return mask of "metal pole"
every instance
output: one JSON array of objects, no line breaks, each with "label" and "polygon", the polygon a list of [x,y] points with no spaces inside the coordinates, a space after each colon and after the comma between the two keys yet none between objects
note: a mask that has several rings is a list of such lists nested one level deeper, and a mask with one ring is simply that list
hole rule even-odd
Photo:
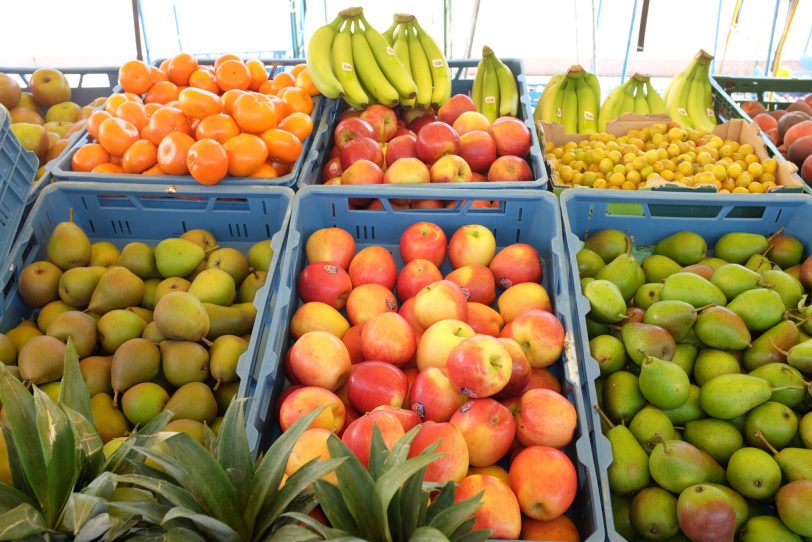
[{"label": "metal pole", "polygon": [[132,0],[131,4],[132,10],[134,32],[136,44],[136,56],[138,60],[144,60],[142,48],[141,33],[139,21],[139,0]]},{"label": "metal pole", "polygon": [[777,24],[777,20],[779,12],[780,0],[776,0],[774,14],[771,29],[769,42],[766,60],[765,64],[764,75],[769,77],[770,65],[771,60],[774,38],[775,31]]},{"label": "metal pole", "polygon": [[716,59],[717,54],[718,40],[720,27],[722,6],[723,0],[719,0],[718,4],[717,15],[717,21],[715,34],[714,39],[713,55],[714,57],[711,63],[711,73],[715,73]]},{"label": "metal pole", "polygon": [[621,85],[625,80],[627,71],[628,63],[631,47],[634,24],[635,24],[638,0],[634,0],[633,9],[632,15],[629,27],[627,42],[627,46],[622,69],[621,78]]},{"label": "metal pole", "polygon": [[475,32],[478,19],[478,15],[480,7],[480,0],[474,0],[474,4],[473,8],[469,35],[467,40],[465,49],[464,58],[471,58],[472,49]]}]

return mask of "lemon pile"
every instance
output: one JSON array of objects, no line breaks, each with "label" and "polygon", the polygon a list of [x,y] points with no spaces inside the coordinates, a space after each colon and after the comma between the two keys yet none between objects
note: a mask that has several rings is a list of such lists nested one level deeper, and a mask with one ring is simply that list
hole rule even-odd
[{"label": "lemon pile", "polygon": [[632,130],[620,138],[608,133],[591,134],[589,140],[567,143],[560,148],[548,142],[547,156],[555,171],[560,182],[564,184],[608,189],[635,190],[645,187],[646,182],[657,177],[691,187],[712,186],[720,193],[764,193],[776,185],[777,162],[771,158],[760,162],[751,145],[723,139],[710,133],[676,127],[670,128],[661,122],[639,130]]}]

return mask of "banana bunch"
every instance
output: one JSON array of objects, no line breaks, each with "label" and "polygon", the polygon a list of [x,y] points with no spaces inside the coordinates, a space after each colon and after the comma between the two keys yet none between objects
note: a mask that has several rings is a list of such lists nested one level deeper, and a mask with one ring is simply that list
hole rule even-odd
[{"label": "banana bunch", "polygon": [[516,116],[518,111],[519,97],[515,78],[510,68],[501,61],[488,46],[484,46],[481,60],[477,67],[476,75],[473,85],[471,97],[479,112],[486,116],[491,122],[501,116]]},{"label": "banana bunch", "polygon": [[667,112],[664,100],[652,87],[649,76],[639,74],[635,74],[623,84],[612,90],[604,101],[599,113],[598,130],[604,132],[608,123],[625,113],[648,114],[657,114]]},{"label": "banana bunch", "polygon": [[667,113],[684,128],[693,128],[707,132],[712,131],[716,123],[716,118],[713,107],[711,89],[709,77],[710,62],[714,57],[701,49],[687,68],[672,79],[664,95]]},{"label": "banana bunch", "polygon": [[595,75],[586,71],[579,64],[570,68],[567,73],[553,76],[545,87],[533,115],[536,120],[559,123],[563,125],[567,133],[576,133],[589,134],[598,132],[599,107],[601,94],[599,82]]}]

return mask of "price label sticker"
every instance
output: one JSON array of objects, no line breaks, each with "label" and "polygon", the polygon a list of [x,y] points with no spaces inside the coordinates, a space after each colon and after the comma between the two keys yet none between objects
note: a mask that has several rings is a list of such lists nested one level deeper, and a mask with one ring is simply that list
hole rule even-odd
[{"label": "price label sticker", "polygon": [[706,108],[706,115],[710,118],[715,119],[715,114],[712,108]]},{"label": "price label sticker", "polygon": [[586,111],[584,113],[584,118],[589,121],[593,121],[595,119],[595,115],[592,112]]},{"label": "price label sticker", "polygon": [[388,54],[392,56],[395,56],[396,54],[392,47],[387,47],[386,49]]},{"label": "price label sticker", "polygon": [[342,70],[350,72],[353,71],[353,67],[351,64],[344,62],[341,64]]},{"label": "price label sticker", "polygon": [[486,104],[495,104],[496,102],[496,97],[494,96],[486,96],[484,100]]},{"label": "price label sticker", "polygon": [[678,108],[677,111],[681,116],[689,117],[687,116],[689,116],[688,112],[684,109],[682,108]]},{"label": "price label sticker", "polygon": [[437,68],[443,67],[445,64],[445,63],[444,59],[433,59],[432,61],[432,65]]},{"label": "price label sticker", "polygon": [[558,107],[556,110],[556,114],[555,114],[557,118],[561,118],[563,117],[563,113],[561,107]]}]

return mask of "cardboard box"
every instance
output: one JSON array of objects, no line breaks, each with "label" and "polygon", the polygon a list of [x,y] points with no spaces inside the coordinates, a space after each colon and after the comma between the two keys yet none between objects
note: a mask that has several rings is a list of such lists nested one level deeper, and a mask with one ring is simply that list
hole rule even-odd
[{"label": "cardboard box", "polygon": [[[725,139],[729,139],[752,146],[760,161],[771,158],[764,141],[760,136],[758,127],[752,123],[741,119],[734,119],[714,127],[713,134]],[[627,113],[608,123],[606,131],[619,138],[634,129],[642,129],[654,124],[672,122],[671,116],[663,114],[646,115]],[[542,149],[546,157],[547,140],[557,146],[561,146],[569,142],[581,142],[589,139],[589,134],[571,134],[564,131],[563,125],[544,121],[535,121]],[[776,187],[769,190],[771,192],[803,192],[803,184],[796,175],[797,168],[793,163],[776,159],[777,165],[776,176]],[[670,182],[658,177],[649,180],[644,184],[645,189],[706,191],[716,191],[712,185],[703,185],[692,187],[676,182]],[[578,185],[568,185],[558,181],[557,173],[553,167],[550,184],[556,189],[569,188],[589,188]]]}]

